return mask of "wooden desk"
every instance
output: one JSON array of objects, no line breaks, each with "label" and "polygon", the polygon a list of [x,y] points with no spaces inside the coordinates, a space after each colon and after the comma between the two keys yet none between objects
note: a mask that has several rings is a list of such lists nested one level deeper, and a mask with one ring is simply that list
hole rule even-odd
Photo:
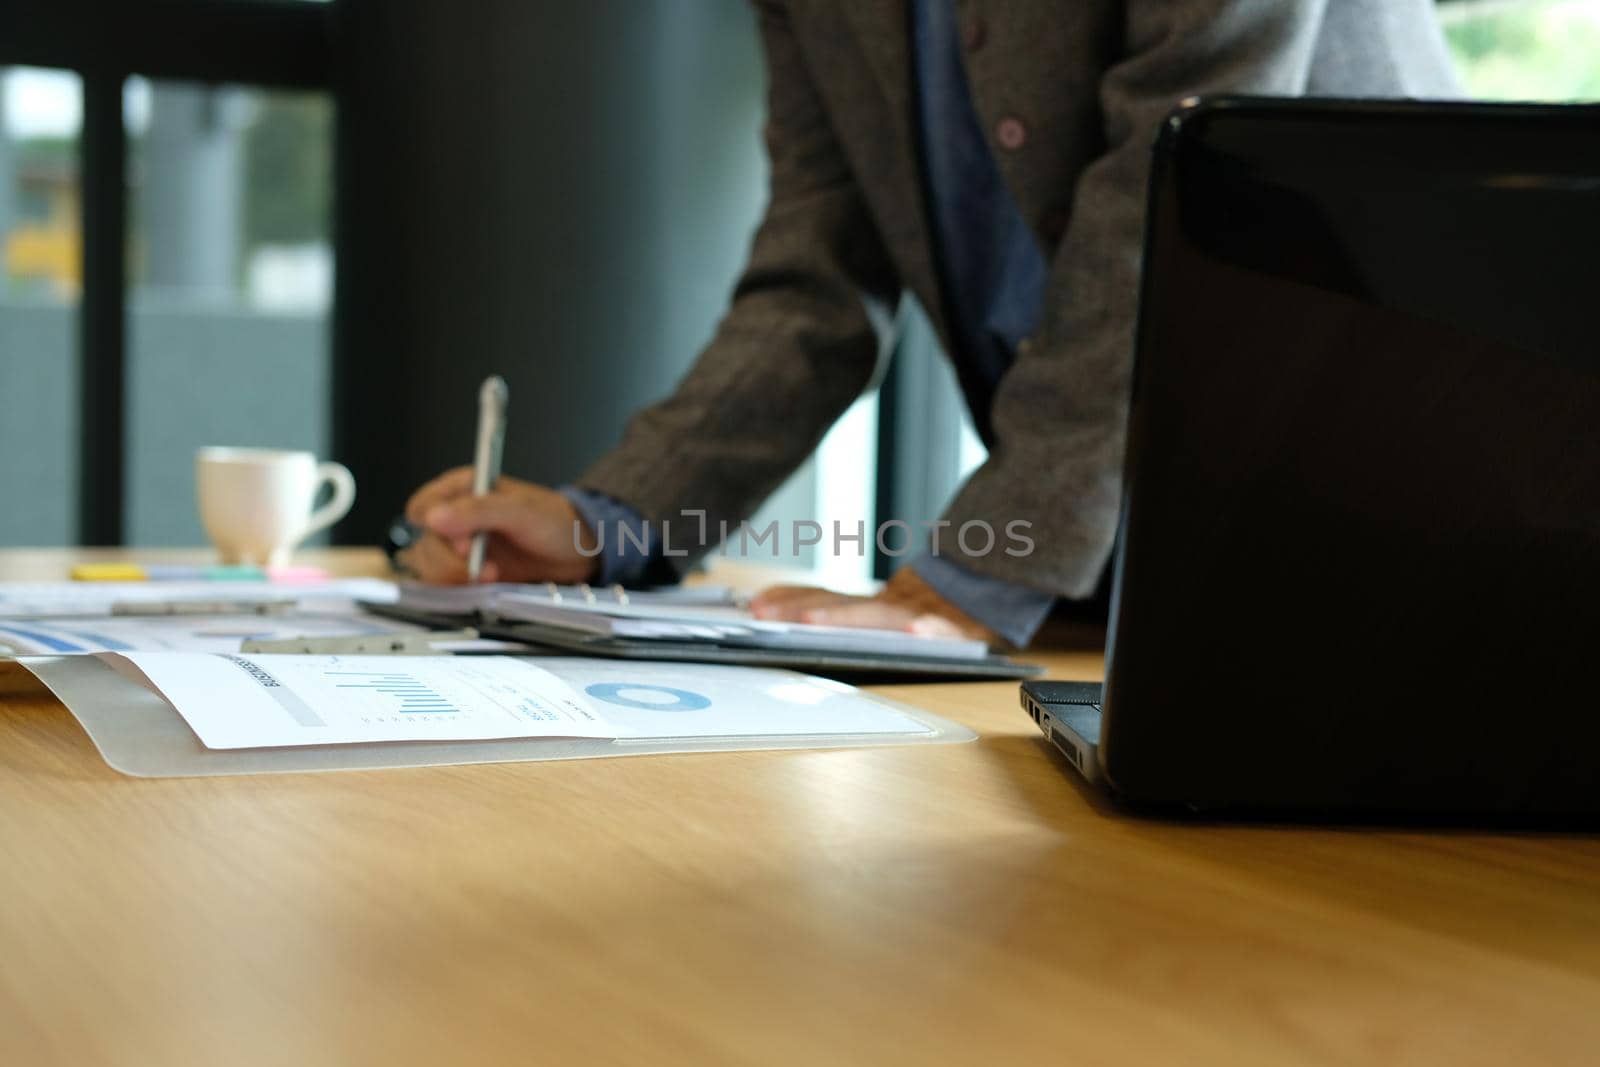
[{"label": "wooden desk", "polygon": [[[34,684],[13,674],[0,681],[0,1065],[663,1063],[1592,1064],[1600,1060],[1600,841],[1593,837],[1186,825],[1120,814],[1081,786],[1020,713],[1013,683],[895,686],[892,694],[973,726],[982,740],[963,746],[724,754],[252,778],[135,781],[108,770],[69,714]],[[0,556],[0,575],[50,577],[62,556]],[[1095,677],[1094,652],[1048,655],[1057,677]],[[372,555],[331,557],[351,570],[372,570]]]}]

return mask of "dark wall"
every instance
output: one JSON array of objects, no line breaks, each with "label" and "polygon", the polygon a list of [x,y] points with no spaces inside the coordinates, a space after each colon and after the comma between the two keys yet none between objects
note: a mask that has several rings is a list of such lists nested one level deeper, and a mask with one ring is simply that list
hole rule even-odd
[{"label": "dark wall", "polygon": [[668,390],[709,335],[743,258],[765,189],[758,135],[763,78],[753,19],[742,0],[584,0],[580,3],[489,0],[444,5],[435,0],[342,0],[341,22],[337,308],[335,330],[334,455],[355,471],[360,489],[354,513],[339,529],[347,542],[372,542],[418,483],[445,468],[470,461],[477,383],[490,372],[505,375],[513,393],[506,472],[550,483],[569,479],[615,441],[629,412]]}]

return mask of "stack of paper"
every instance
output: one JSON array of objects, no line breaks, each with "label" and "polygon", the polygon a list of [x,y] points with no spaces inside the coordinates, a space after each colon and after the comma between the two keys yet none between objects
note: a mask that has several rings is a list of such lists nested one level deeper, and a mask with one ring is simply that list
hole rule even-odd
[{"label": "stack of paper", "polygon": [[244,641],[295,638],[354,637],[424,631],[423,627],[363,614],[356,601],[383,602],[396,598],[393,583],[358,578],[284,587],[258,581],[56,582],[0,583],[0,655],[52,655],[108,652],[237,652]]},{"label": "stack of paper", "polygon": [[0,582],[0,618],[49,618],[111,615],[120,607],[156,603],[255,602],[287,602],[303,610],[349,612],[356,601],[391,603],[397,596],[395,584],[377,579],[339,579],[311,584],[279,585],[258,581]]},{"label": "stack of paper", "polygon": [[363,615],[297,611],[277,614],[111,616],[91,617],[0,618],[0,653],[11,655],[56,655],[107,652],[186,652],[217,653],[238,651],[246,641],[300,638],[368,637],[383,634],[426,632],[423,627]]}]

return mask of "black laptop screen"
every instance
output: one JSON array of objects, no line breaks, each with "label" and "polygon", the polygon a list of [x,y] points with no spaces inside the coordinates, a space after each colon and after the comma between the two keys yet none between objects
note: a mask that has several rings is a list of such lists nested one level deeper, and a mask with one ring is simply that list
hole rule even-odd
[{"label": "black laptop screen", "polygon": [[[1527,740],[1526,731],[1588,717],[1579,734],[1600,744],[1593,670],[1600,650],[1600,109],[1233,102],[1188,117],[1163,137],[1153,189],[1108,692],[1107,759],[1186,790],[1226,788],[1227,776],[1335,800],[1352,787],[1338,754],[1379,748],[1369,784],[1401,787],[1423,767],[1449,766],[1463,788],[1508,788],[1495,763],[1536,760],[1543,779],[1586,774],[1598,757]],[[1525,733],[1487,744],[1482,730]]]}]

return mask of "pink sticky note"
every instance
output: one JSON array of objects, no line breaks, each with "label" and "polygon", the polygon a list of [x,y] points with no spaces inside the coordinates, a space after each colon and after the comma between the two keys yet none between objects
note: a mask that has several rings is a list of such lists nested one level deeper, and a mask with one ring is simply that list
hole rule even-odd
[{"label": "pink sticky note", "polygon": [[327,581],[330,576],[326,569],[310,566],[283,565],[285,566],[272,566],[265,569],[270,582],[282,584],[292,584],[311,583]]}]

